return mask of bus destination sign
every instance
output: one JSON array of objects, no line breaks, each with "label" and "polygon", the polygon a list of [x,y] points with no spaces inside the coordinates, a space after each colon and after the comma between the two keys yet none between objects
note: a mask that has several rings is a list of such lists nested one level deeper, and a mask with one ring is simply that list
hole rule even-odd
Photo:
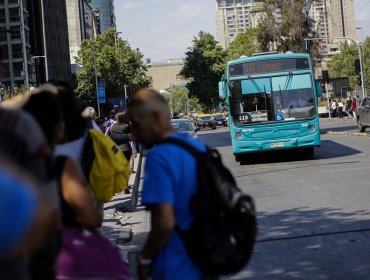
[{"label": "bus destination sign", "polygon": [[229,65],[229,72],[230,76],[246,76],[256,74],[260,74],[272,72],[282,72],[298,70],[309,70],[310,66],[309,62],[307,58],[291,58],[287,59],[278,59],[258,61],[241,63],[242,64]]}]

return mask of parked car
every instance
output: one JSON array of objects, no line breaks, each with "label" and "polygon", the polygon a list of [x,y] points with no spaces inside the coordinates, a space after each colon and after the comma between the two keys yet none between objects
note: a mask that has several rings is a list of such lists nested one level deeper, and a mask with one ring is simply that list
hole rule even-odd
[{"label": "parked car", "polygon": [[217,127],[217,125],[226,127],[228,124],[227,120],[224,115],[225,114],[214,114],[213,117],[216,124]]},{"label": "parked car", "polygon": [[198,129],[205,128],[216,129],[216,124],[212,116],[213,115],[208,114],[206,115],[199,115],[196,122],[196,125]]},{"label": "parked car", "polygon": [[184,133],[189,135],[190,137],[194,138],[198,138],[196,131],[190,120],[186,119],[172,119],[171,122],[172,125],[175,130],[180,133]]},{"label": "parked car", "polygon": [[370,97],[366,97],[368,98],[364,98],[359,106],[358,106],[356,114],[357,116],[357,122],[359,129],[360,132],[364,132],[366,127],[370,127]]}]

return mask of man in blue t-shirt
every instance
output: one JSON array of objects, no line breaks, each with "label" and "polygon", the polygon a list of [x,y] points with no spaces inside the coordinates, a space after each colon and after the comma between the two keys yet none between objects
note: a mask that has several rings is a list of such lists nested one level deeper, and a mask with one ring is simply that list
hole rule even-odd
[{"label": "man in blue t-shirt", "polygon": [[[201,279],[203,275],[199,269],[193,264],[187,253],[186,249],[175,228],[176,226],[183,230],[188,229],[192,222],[193,218],[189,208],[189,202],[197,187],[196,168],[196,162],[193,156],[179,146],[167,143],[153,147],[148,154],[145,167],[144,182],[142,198],[142,202],[151,212],[151,229],[146,242],[139,256],[138,279],[146,279],[150,276],[154,279]],[[171,114],[166,100],[154,89],[143,89],[135,94],[129,105],[129,113],[133,128],[132,133],[146,148],[150,148],[164,138],[169,137],[181,138],[200,150],[206,149],[204,144],[185,135],[176,133],[171,125]]]}]

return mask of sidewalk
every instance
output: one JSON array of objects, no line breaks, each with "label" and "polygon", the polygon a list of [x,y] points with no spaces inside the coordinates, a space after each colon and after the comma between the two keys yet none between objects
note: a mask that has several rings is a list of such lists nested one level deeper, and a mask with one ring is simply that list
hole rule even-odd
[{"label": "sidewalk", "polygon": [[[119,250],[124,261],[128,263],[130,272],[134,280],[136,273],[136,257],[142,246],[146,238],[150,225],[150,216],[141,205],[140,196],[138,205],[135,211],[131,212],[129,211],[131,198],[131,194],[120,193],[114,196],[110,202],[104,204],[104,219],[102,229],[102,234],[118,247]],[[129,185],[133,185],[134,183],[136,172],[130,175]],[[138,160],[135,160],[135,171],[137,168]],[[142,185],[140,181],[140,192]],[[143,176],[143,171],[141,175]]]}]

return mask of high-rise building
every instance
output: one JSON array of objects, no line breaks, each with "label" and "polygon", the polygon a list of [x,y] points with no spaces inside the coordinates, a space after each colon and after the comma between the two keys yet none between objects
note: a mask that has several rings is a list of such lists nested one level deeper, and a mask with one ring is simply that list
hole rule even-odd
[{"label": "high-rise building", "polygon": [[236,38],[238,34],[245,32],[247,29],[255,27],[258,23],[259,17],[262,16],[261,5],[264,1],[252,0],[216,0],[216,24],[217,38],[220,45],[224,48],[228,48],[231,42]]},{"label": "high-rise building", "polygon": [[333,38],[342,37],[350,38],[356,41],[356,33],[354,13],[354,5],[353,0],[325,0],[327,6],[329,18],[328,22],[329,36]]},{"label": "high-rise building", "polygon": [[93,10],[97,10],[99,11],[100,31],[102,33],[108,29],[112,28],[116,29],[116,22],[114,6],[114,0],[88,0],[87,2],[90,4]]},{"label": "high-rise building", "polygon": [[92,17],[92,7],[88,4],[86,0],[66,0],[67,8],[68,27],[69,43],[70,53],[71,67],[72,73],[78,72],[78,67],[75,62],[75,58],[77,54],[80,49],[81,42],[86,39],[91,39],[93,36],[93,30],[92,26],[93,22]]},{"label": "high-rise building", "polygon": [[[45,42],[48,65],[48,73],[49,79],[60,79],[64,80],[69,79],[71,75],[70,66],[70,54],[68,42],[68,28],[66,6],[66,0],[42,0],[44,5],[43,6],[45,22]],[[32,2],[38,2],[35,0],[27,1]]]},{"label": "high-rise building", "polygon": [[32,72],[31,48],[29,39],[30,35],[30,29],[28,17],[29,13],[25,1],[11,0],[0,0],[0,44],[2,48],[2,58],[1,62],[2,66],[2,76],[0,77],[1,87],[12,91],[23,85],[25,88],[27,84],[34,83],[34,79],[28,74]]},{"label": "high-rise building", "polygon": [[65,0],[50,0],[41,2],[41,0],[0,0],[0,44],[3,53],[1,62],[3,70],[2,76],[0,78],[1,88],[12,92],[23,85],[25,88],[36,85],[43,82],[47,79],[66,79],[70,78],[69,50],[67,42],[68,38],[67,22]]},{"label": "high-rise building", "polygon": [[345,39],[354,41],[356,38],[356,34],[354,14],[354,5],[352,0],[321,0],[312,2],[312,15],[315,23],[314,26],[314,33],[316,38],[321,38],[314,40],[319,40],[319,49],[324,62],[329,61],[331,56],[340,50],[340,45]]},{"label": "high-rise building", "polygon": [[355,41],[356,35],[354,13],[354,5],[353,0],[322,0],[318,1],[314,1],[312,5],[313,17],[315,21],[315,25],[316,37],[324,38],[328,41],[337,38],[349,38]]}]

